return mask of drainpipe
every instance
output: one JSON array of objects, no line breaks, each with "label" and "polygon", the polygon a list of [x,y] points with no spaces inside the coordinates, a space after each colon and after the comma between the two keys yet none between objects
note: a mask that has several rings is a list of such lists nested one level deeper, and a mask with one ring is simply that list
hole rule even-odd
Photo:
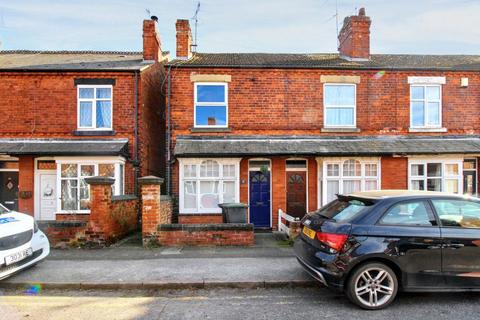
[{"label": "drainpipe", "polygon": [[167,126],[166,135],[167,157],[166,175],[166,191],[167,195],[171,195],[171,164],[172,166],[171,159],[171,70],[172,66],[169,65],[167,75]]},{"label": "drainpipe", "polygon": [[139,83],[138,79],[139,75],[138,71],[135,71],[135,86],[134,91],[135,98],[134,102],[135,112],[135,116],[134,137],[135,141],[134,154],[134,160],[133,162],[135,174],[134,181],[134,191],[135,195],[139,196],[138,183],[137,179],[139,178],[139,145],[138,147],[139,141],[138,133],[139,119],[139,114],[138,116],[139,108],[138,102],[139,96]]}]

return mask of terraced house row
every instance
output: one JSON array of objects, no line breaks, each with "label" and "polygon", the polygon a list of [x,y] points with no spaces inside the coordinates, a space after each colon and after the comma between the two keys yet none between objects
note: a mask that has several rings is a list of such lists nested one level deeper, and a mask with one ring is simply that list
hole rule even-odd
[{"label": "terraced house row", "polygon": [[165,178],[165,191],[177,199],[174,219],[181,223],[218,223],[222,221],[220,203],[240,202],[248,204],[248,219],[257,228],[276,229],[279,209],[298,217],[329,202],[339,193],[377,189],[406,189],[443,191],[476,195],[478,191],[478,158],[480,154],[480,56],[371,54],[370,49],[370,19],[362,8],[357,15],[345,18],[339,37],[338,53],[285,54],[237,53],[193,53],[189,20],[176,20],[176,58],[162,51],[155,19],[144,21],[143,52],[50,52],[6,51],[0,52],[0,108],[4,124],[0,129],[0,189],[0,201],[34,215],[41,220],[77,219],[88,216],[89,187],[84,183],[85,176],[106,175],[115,178],[113,189],[116,195],[136,192],[136,178],[141,175],[158,175]]}]

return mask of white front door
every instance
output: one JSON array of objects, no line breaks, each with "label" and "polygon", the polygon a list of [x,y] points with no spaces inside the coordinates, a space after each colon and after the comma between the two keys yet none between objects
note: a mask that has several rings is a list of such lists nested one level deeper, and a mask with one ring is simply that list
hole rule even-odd
[{"label": "white front door", "polygon": [[55,220],[56,202],[56,174],[46,173],[39,174],[40,188],[40,207],[40,215],[39,220]]}]

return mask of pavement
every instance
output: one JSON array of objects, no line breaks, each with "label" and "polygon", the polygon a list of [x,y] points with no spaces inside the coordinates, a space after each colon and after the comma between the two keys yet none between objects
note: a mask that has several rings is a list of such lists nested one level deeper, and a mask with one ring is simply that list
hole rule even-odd
[{"label": "pavement", "polygon": [[230,288],[262,288],[286,286],[313,286],[317,285],[300,266],[296,260],[290,243],[277,233],[258,233],[256,237],[256,244],[251,247],[164,247],[144,249],[138,236],[131,237],[110,248],[91,250],[79,249],[53,250],[46,260],[34,267],[0,282],[0,288],[22,288],[40,283],[44,288],[57,289],[145,289]]}]

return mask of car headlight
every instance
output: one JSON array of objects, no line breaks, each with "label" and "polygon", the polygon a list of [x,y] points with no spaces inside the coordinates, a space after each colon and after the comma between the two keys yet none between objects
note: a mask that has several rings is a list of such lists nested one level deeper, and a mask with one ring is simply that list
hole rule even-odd
[{"label": "car headlight", "polygon": [[37,233],[39,230],[39,228],[37,223],[34,219],[34,233]]}]

